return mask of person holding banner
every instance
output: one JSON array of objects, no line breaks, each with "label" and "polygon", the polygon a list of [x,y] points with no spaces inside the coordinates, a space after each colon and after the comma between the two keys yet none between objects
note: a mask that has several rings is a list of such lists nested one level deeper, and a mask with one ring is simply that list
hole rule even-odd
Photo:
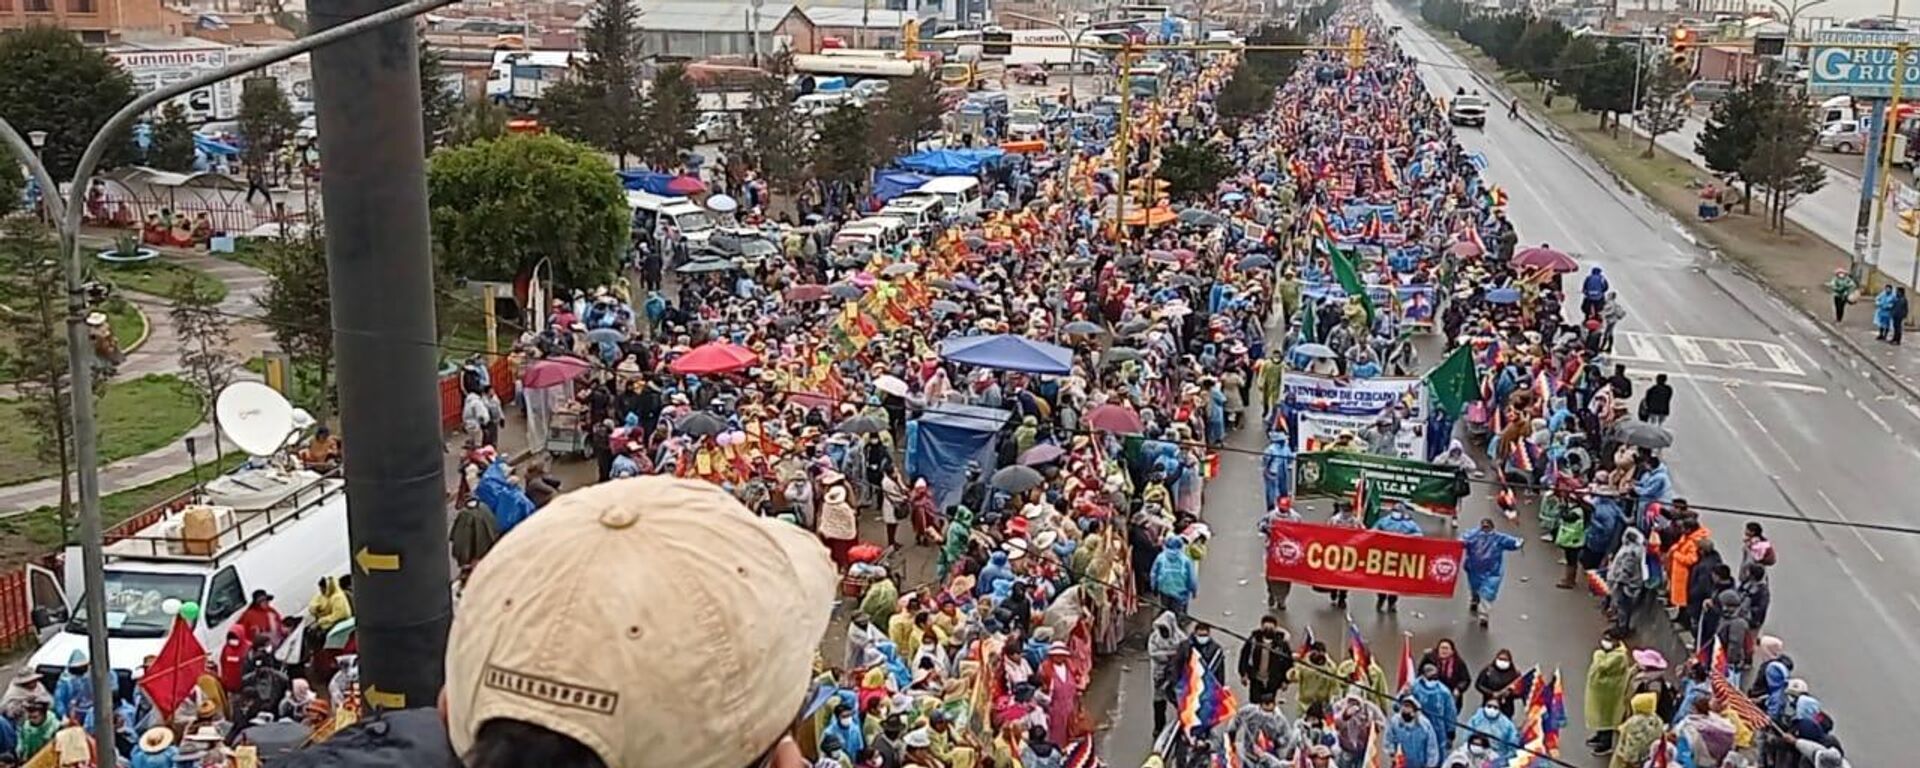
[{"label": "person holding banner", "polygon": [[[1420,536],[1425,535],[1418,523],[1406,511],[1407,505],[1403,502],[1394,506],[1391,511],[1381,517],[1373,526],[1373,530],[1403,535]],[[1399,594],[1381,593],[1376,598],[1376,612],[1396,613]]]}]

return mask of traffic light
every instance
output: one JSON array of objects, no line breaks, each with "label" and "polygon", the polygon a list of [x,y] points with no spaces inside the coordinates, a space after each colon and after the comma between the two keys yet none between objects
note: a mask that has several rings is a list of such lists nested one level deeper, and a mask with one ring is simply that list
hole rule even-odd
[{"label": "traffic light", "polygon": [[1697,43],[1696,37],[1692,30],[1682,27],[1676,27],[1672,32],[1671,37],[1672,63],[1677,66],[1686,66],[1690,61],[1691,48]]}]

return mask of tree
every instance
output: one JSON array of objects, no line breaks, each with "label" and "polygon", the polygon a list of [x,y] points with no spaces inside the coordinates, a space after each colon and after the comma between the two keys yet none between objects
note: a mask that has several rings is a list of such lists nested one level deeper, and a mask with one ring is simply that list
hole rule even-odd
[{"label": "tree", "polygon": [[1583,89],[1575,94],[1577,103],[1582,110],[1599,114],[1601,127],[1612,125],[1617,133],[1617,115],[1632,111],[1634,99],[1633,89],[1635,62],[1632,55],[1619,45],[1610,45],[1601,52],[1600,59],[1582,80]]},{"label": "tree", "polygon": [[1593,69],[1601,58],[1601,50],[1588,35],[1573,38],[1564,46],[1556,57],[1553,66],[1557,92],[1573,95],[1578,103],[1578,94],[1585,90],[1588,81],[1593,75]]},{"label": "tree", "polygon": [[315,416],[322,424],[330,420],[332,409],[331,371],[334,347],[328,267],[324,241],[309,237],[272,244],[265,248],[261,264],[268,277],[266,290],[254,298],[263,315],[261,319],[269,328],[281,350],[289,357],[296,372],[311,371],[316,378],[317,406]]},{"label": "tree", "polygon": [[1251,68],[1244,64],[1237,67],[1215,98],[1215,107],[1220,116],[1230,121],[1235,121],[1259,115],[1272,106],[1274,99],[1273,85]]},{"label": "tree", "polygon": [[298,126],[298,121],[276,79],[269,77],[255,77],[244,80],[238,117],[239,131],[246,143],[243,153],[243,160],[249,169],[263,173],[272,166],[275,155],[292,137]]},{"label": "tree", "polygon": [[[0,351],[0,364],[12,375],[26,422],[24,428],[33,431],[36,456],[42,461],[57,465],[61,476],[60,519],[65,532],[73,504],[71,478],[75,462],[71,428],[73,397],[68,361],[64,275],[56,247],[47,228],[31,216],[13,216],[0,225],[0,333],[10,340],[10,349]],[[101,394],[111,370],[104,365],[93,368],[90,396]]]},{"label": "tree", "polygon": [[813,139],[813,130],[807,119],[793,111],[794,93],[779,79],[768,78],[754,85],[749,109],[744,113],[739,130],[734,132],[735,151],[731,154],[747,167],[756,169],[774,193],[794,192],[805,178]]},{"label": "tree", "polygon": [[1659,136],[1682,128],[1688,109],[1684,94],[1691,75],[1682,66],[1669,59],[1661,59],[1642,77],[1645,94],[1640,101],[1636,121],[1649,135],[1648,144],[1642,155],[1653,158]]},{"label": "tree", "polygon": [[873,118],[876,143],[883,148],[884,157],[893,157],[912,152],[921,137],[939,131],[945,110],[941,97],[941,87],[931,74],[923,72],[911,77],[895,81],[879,101],[878,108]]},{"label": "tree", "polygon": [[1198,142],[1185,142],[1168,146],[1163,152],[1157,173],[1158,177],[1168,182],[1168,195],[1177,200],[1191,200],[1211,195],[1216,189],[1220,181],[1235,173],[1235,166],[1215,145]]},{"label": "tree", "polygon": [[620,167],[625,169],[628,156],[643,154],[647,145],[644,118],[644,100],[639,81],[643,42],[637,32],[640,9],[634,0],[598,0],[589,14],[589,25],[582,35],[582,43],[588,55],[574,64],[574,76],[547,89],[542,96],[542,118],[560,135],[595,146],[614,154]]},{"label": "tree", "polygon": [[1710,170],[1723,175],[1738,177],[1744,186],[1743,211],[1750,214],[1754,183],[1745,174],[1746,162],[1753,155],[1758,137],[1758,106],[1772,100],[1771,91],[1778,87],[1773,81],[1762,79],[1749,86],[1736,88],[1729,92],[1726,97],[1714,103],[1703,130],[1696,138],[1695,149]]},{"label": "tree", "polygon": [[144,161],[145,165],[161,170],[184,173],[193,171],[195,162],[195,148],[193,130],[181,105],[176,102],[165,104],[158,119],[153,124]]},{"label": "tree", "polygon": [[[49,138],[40,156],[55,179],[70,179],[81,155],[96,131],[121,107],[135,98],[132,79],[99,49],[85,46],[72,32],[49,26],[34,25],[0,36],[0,109],[19,132],[46,131]],[[124,131],[107,144],[101,169],[132,163],[137,154],[129,131]]]},{"label": "tree", "polygon": [[646,100],[643,123],[647,140],[643,152],[644,159],[656,169],[677,168],[683,161],[685,154],[693,148],[695,139],[693,132],[698,115],[698,96],[683,64],[673,63],[660,68],[652,81],[651,92]]},{"label": "tree", "polygon": [[[177,357],[182,369],[182,377],[198,389],[209,415],[218,395],[233,379],[233,371],[237,362],[230,349],[234,341],[228,317],[219,307],[220,299],[205,280],[181,279],[175,288],[169,314],[181,342]],[[222,455],[219,430],[214,430],[214,456]]]},{"label": "tree", "polygon": [[812,157],[813,175],[823,181],[837,184],[842,191],[857,190],[867,181],[875,161],[874,148],[868,138],[870,134],[870,121],[866,111],[846,103],[819,119],[819,135],[813,146]]},{"label": "tree", "polygon": [[458,89],[449,89],[442,54],[427,43],[423,27],[418,44],[421,106],[425,151],[429,152],[446,141],[452,131],[457,112],[462,106]]},{"label": "tree", "polygon": [[604,158],[590,147],[555,136],[512,134],[503,138],[444,148],[430,158],[428,181],[432,233],[452,274],[472,279],[510,281],[539,262],[549,260],[559,285],[584,286],[608,282],[617,272],[628,238],[629,214],[621,182]]},{"label": "tree", "polygon": [[19,162],[0,162],[0,220],[5,218],[21,207],[24,182]]},{"label": "tree", "polygon": [[1536,20],[1527,24],[1513,47],[1513,67],[1526,73],[1530,79],[1537,83],[1543,83],[1551,78],[1552,69],[1560,53],[1567,45],[1572,35],[1558,22],[1550,20]]},{"label": "tree", "polygon": [[463,100],[454,114],[443,146],[454,146],[467,144],[486,139],[496,139],[506,135],[509,115],[505,108],[484,98]]},{"label": "tree", "polygon": [[1773,88],[1765,100],[1754,103],[1756,135],[1753,152],[1742,166],[1742,176],[1766,192],[1769,225],[1775,232],[1785,232],[1785,211],[1802,196],[1818,191],[1825,183],[1825,171],[1806,155],[1817,139],[1818,129],[1814,112],[1789,89]]}]

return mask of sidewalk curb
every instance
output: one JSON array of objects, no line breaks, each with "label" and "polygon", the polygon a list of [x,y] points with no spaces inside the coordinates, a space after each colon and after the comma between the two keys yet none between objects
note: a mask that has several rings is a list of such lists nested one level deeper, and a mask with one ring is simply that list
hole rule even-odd
[{"label": "sidewalk curb", "polygon": [[121,350],[121,354],[130,354],[143,346],[150,338],[152,334],[153,324],[145,311],[135,302],[126,302],[132,307],[141,321],[142,326],[140,335],[125,348]]},{"label": "sidewalk curb", "polygon": [[[1906,381],[1895,371],[1877,360],[1867,349],[1841,329],[1802,307],[1771,283],[1736,259],[1730,258],[1703,238],[1697,228],[1698,222],[1667,213],[1691,243],[1707,253],[1716,264],[1726,266],[1808,320],[1865,363],[1913,401],[1920,402],[1920,386]],[[1659,211],[1666,211],[1665,206],[1654,200],[1607,164],[1594,157],[1582,147],[1561,148],[1561,152],[1576,153],[1593,166],[1603,169],[1616,184],[1629,191],[1642,202]],[[1522,116],[1529,128],[1544,137],[1557,140],[1554,134],[1541,129],[1530,105],[1523,103]],[[1471,75],[1492,90],[1498,90],[1509,98],[1514,98],[1506,88],[1496,85],[1477,67],[1469,65]],[[1711,268],[1700,270],[1715,287],[1738,303],[1738,299]],[[1436,36],[1448,33],[1428,27],[1427,32]]]}]

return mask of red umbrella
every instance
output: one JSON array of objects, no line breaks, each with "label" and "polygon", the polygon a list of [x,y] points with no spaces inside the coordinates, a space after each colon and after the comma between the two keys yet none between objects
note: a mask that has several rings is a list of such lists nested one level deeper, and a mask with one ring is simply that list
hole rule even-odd
[{"label": "red umbrella", "polygon": [[757,354],[743,346],[722,342],[704,344],[675,359],[669,366],[671,372],[681,375],[703,375],[738,371],[752,366],[760,362]]},{"label": "red umbrella", "polygon": [[1471,241],[1462,240],[1455,243],[1448,249],[1453,256],[1464,258],[1477,258],[1484,255],[1485,251],[1481,246]]},{"label": "red umbrella", "polygon": [[785,293],[785,298],[788,302],[801,303],[821,300],[828,295],[827,286],[819,284],[802,284],[789,287]]},{"label": "red umbrella", "polygon": [[669,180],[665,186],[666,191],[675,195],[695,195],[707,191],[704,183],[694,176],[682,175]]},{"label": "red umbrella", "polygon": [[1544,269],[1559,273],[1569,273],[1579,270],[1579,263],[1566,253],[1555,250],[1544,244],[1538,247],[1524,249],[1515,254],[1511,262],[1516,266],[1529,269]]},{"label": "red umbrella", "polygon": [[1085,421],[1092,429],[1123,434],[1137,434],[1143,432],[1143,424],[1139,415],[1130,408],[1113,404],[1105,404],[1095,408],[1086,415]]},{"label": "red umbrella", "polygon": [[207,654],[184,619],[176,616],[174,623],[161,649],[144,671],[139,684],[147,693],[161,713],[170,714],[196,686],[199,676],[206,670]]},{"label": "red umbrella", "polygon": [[572,380],[592,370],[592,364],[581,358],[568,355],[561,355],[555,357],[539,360],[531,364],[523,375],[523,386],[529,389],[542,389],[552,387]]}]

